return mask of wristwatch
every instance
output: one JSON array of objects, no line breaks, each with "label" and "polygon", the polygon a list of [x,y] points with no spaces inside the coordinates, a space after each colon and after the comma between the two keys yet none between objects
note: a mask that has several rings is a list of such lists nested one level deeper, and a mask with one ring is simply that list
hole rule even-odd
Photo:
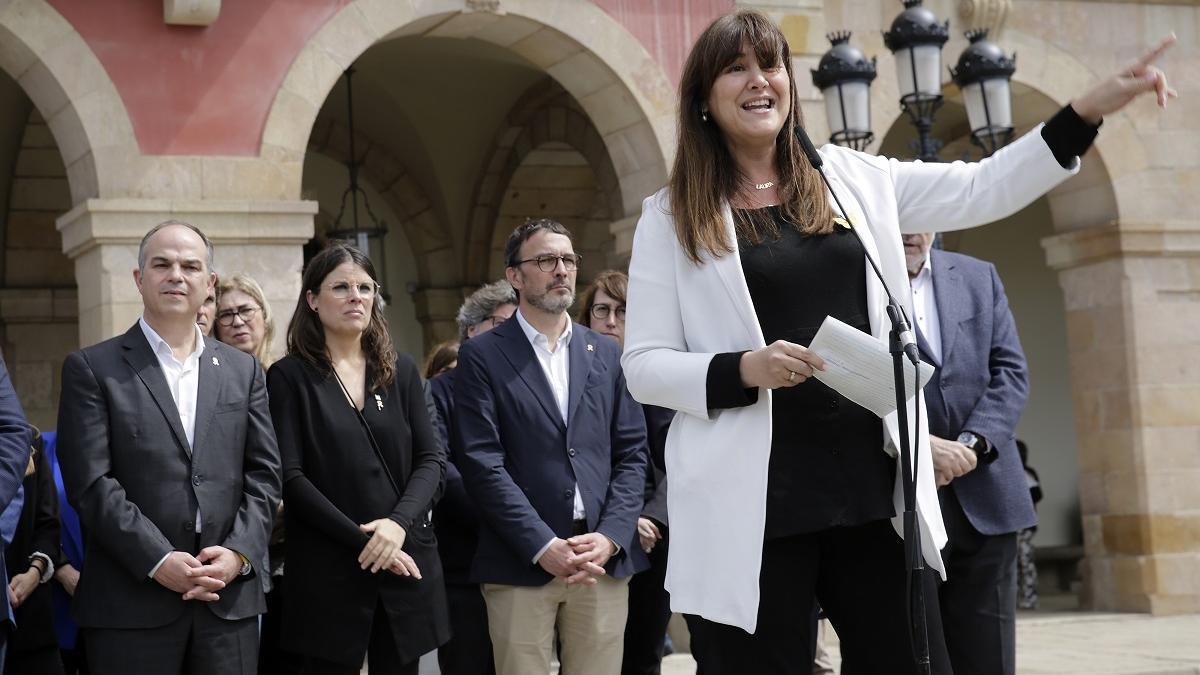
[{"label": "wristwatch", "polygon": [[969,431],[964,431],[958,435],[957,441],[975,453],[980,464],[985,464],[995,460],[996,454],[987,441],[981,436]]},{"label": "wristwatch", "polygon": [[242,560],[243,564],[238,574],[239,577],[245,577],[249,575],[252,571],[252,566],[249,560],[244,556],[238,553],[240,559]]}]

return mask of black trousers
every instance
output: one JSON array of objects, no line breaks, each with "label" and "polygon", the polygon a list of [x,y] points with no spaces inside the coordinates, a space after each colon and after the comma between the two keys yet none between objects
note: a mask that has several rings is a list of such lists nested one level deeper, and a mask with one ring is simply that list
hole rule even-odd
[{"label": "black trousers", "polygon": [[486,604],[478,584],[454,584],[446,583],[446,594],[452,633],[451,640],[438,649],[439,668],[442,675],[495,675],[495,670],[492,645],[489,632]]},{"label": "black trousers", "polygon": [[276,577],[271,591],[266,594],[267,611],[262,617],[258,666],[258,675],[293,675],[299,671],[299,657],[281,648],[280,641],[284,600],[283,577]]},{"label": "black trousers", "polygon": [[669,593],[664,588],[668,551],[668,531],[663,527],[663,537],[649,553],[650,568],[633,576],[629,586],[628,616],[625,630],[622,675],[660,675],[667,629],[671,614]]},{"label": "black trousers", "polygon": [[[812,619],[818,601],[838,633],[841,645],[843,675],[905,675],[916,671],[909,639],[903,542],[886,519],[854,527],[844,527],[765,541],[760,576],[760,602],[756,633],[750,634],[738,628],[691,616],[688,624],[694,635],[693,654],[703,675],[781,674],[811,675],[815,625]],[[927,615],[932,672],[937,675],[952,674],[944,643],[933,571],[925,579]]]},{"label": "black trousers", "polygon": [[[419,658],[402,664],[390,625],[387,612],[380,603],[376,609],[373,618],[367,656],[368,672],[372,675],[419,675]],[[305,675],[360,675],[361,665],[348,666],[339,663],[312,657],[301,657],[300,674]]]},{"label": "black trousers", "polygon": [[186,673],[190,675],[252,675],[257,671],[258,617],[230,621],[216,617],[204,601],[187,601],[185,610],[178,619],[164,626],[147,629],[84,628],[83,632],[86,640],[89,671],[95,675],[127,675],[133,673],[157,674],[162,673]]},{"label": "black trousers", "polygon": [[948,580],[939,587],[940,606],[945,626],[945,640],[954,670],[959,673],[973,675],[1013,675],[1015,671],[1015,627],[1017,584],[1018,534],[983,535],[972,526],[963,511],[953,489],[946,487],[939,490],[944,520],[949,538],[943,557],[947,565]]}]

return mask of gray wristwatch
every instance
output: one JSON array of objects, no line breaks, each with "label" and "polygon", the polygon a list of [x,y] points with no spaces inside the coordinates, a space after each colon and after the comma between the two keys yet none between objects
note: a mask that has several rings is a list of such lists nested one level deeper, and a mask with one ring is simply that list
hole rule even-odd
[{"label": "gray wristwatch", "polygon": [[962,444],[975,453],[980,464],[985,464],[995,460],[996,454],[985,438],[969,431],[962,431],[956,441]]}]

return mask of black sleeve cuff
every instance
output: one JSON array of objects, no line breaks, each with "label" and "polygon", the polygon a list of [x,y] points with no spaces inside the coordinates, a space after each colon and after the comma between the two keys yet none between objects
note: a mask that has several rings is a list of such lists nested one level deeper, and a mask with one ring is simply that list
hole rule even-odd
[{"label": "black sleeve cuff", "polygon": [[721,353],[714,356],[709,365],[706,382],[706,400],[708,409],[719,409],[743,407],[755,404],[758,399],[758,388],[744,388],[741,383],[740,372],[740,360],[744,352]]},{"label": "black sleeve cuff", "polygon": [[1081,118],[1069,103],[1058,111],[1042,128],[1041,134],[1058,163],[1065,168],[1070,168],[1076,157],[1082,156],[1092,145],[1100,127],[1103,123],[1093,126]]}]

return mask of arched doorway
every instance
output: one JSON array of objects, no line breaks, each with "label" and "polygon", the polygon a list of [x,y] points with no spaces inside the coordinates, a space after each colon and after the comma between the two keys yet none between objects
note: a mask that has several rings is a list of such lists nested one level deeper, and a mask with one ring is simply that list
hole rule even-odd
[{"label": "arched doorway", "polygon": [[[626,30],[591,3],[563,3],[549,14],[536,2],[503,2],[497,11],[460,11],[459,3],[418,3],[360,0],[344,8],[317,33],[301,53],[278,94],[264,133],[263,154],[319,153],[342,162],[345,158],[346,103],[340,79],[345,66],[354,64],[356,146],[365,172],[360,178],[391,213],[387,243],[388,285],[395,293],[407,293],[409,302],[392,302],[393,332],[423,336],[424,345],[408,345],[416,356],[436,340],[454,336],[453,317],[465,292],[497,275],[494,247],[498,233],[533,212],[503,200],[515,176],[524,194],[564,192],[563,182],[570,173],[576,182],[572,200],[546,202],[545,214],[576,225],[589,265],[606,266],[612,260],[613,222],[631,229],[642,200],[664,183],[671,135],[670,89],[661,69]],[[319,197],[322,211],[337,212],[326,195],[341,194],[333,171],[316,172],[317,163],[306,160],[300,193]],[[558,161],[565,171],[548,170]]]}]

